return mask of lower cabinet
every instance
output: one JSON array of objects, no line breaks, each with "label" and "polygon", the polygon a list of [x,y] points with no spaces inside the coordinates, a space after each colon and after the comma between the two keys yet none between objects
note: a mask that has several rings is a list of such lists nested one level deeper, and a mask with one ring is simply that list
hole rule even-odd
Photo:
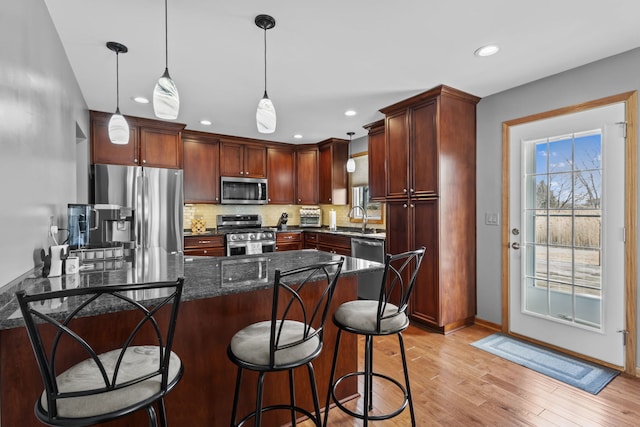
[{"label": "lower cabinet", "polygon": [[346,236],[337,235],[328,233],[321,233],[305,232],[305,249],[315,249],[340,255],[351,256],[351,238]]},{"label": "lower cabinet", "polygon": [[184,236],[184,256],[224,256],[226,255],[225,251],[224,236],[220,235],[221,236]]},{"label": "lower cabinet", "polygon": [[[466,237],[452,232],[448,227],[455,228],[454,224],[450,224],[446,219],[441,218],[438,199],[407,199],[387,202],[387,252],[398,253],[425,246],[426,251],[410,301],[409,312],[412,319],[443,333],[447,333],[472,323],[475,315],[475,270],[474,266],[475,248],[466,247],[467,239],[472,240],[474,236]],[[456,217],[449,212],[449,217]]]},{"label": "lower cabinet", "polygon": [[282,251],[301,250],[303,246],[302,232],[276,232],[276,251]]}]

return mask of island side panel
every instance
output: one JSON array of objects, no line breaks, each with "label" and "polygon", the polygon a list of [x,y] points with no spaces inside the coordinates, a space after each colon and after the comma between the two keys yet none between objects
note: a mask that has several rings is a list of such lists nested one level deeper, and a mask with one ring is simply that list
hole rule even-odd
[{"label": "island side panel", "polygon": [[[205,299],[182,302],[173,350],[181,357],[185,367],[184,377],[166,399],[169,425],[181,425],[208,426],[229,425],[237,369],[227,358],[227,346],[235,332],[251,323],[270,318],[272,289],[266,289]],[[0,378],[1,426],[41,427],[33,414],[33,404],[42,391],[42,383],[24,327],[0,331]],[[321,404],[324,404],[337,330],[329,318],[326,324],[324,351],[314,363]],[[132,321],[130,313],[122,312],[86,318],[83,326],[97,335],[107,344],[122,333],[117,325]],[[343,334],[337,374],[339,375],[357,370],[357,338],[351,334]],[[275,401],[288,402],[287,375],[282,373],[268,374],[265,383],[265,405]],[[340,278],[332,304],[331,315],[339,304],[357,298],[357,275],[348,275]],[[242,402],[238,413],[249,412],[255,406],[256,375],[246,373],[241,392]],[[307,370],[299,368],[296,372],[296,388],[299,405],[312,409]],[[146,413],[142,413],[103,425],[110,427],[146,425]],[[287,422],[289,414],[277,412],[268,416],[263,426],[278,426]],[[341,399],[357,394],[357,385],[355,381],[341,388]],[[68,355],[68,363],[74,363],[77,356]]]}]

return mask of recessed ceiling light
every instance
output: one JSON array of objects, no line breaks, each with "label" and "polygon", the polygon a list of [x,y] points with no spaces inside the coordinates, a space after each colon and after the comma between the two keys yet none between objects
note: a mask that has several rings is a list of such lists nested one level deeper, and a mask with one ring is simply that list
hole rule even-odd
[{"label": "recessed ceiling light", "polygon": [[200,124],[207,126],[211,125],[213,123],[209,120],[204,119],[200,121]]},{"label": "recessed ceiling light", "polygon": [[491,44],[490,45],[486,45],[479,48],[474,52],[474,55],[481,57],[485,57],[490,56],[496,54],[499,50],[499,46]]},{"label": "recessed ceiling light", "polygon": [[303,135],[299,134],[295,134],[293,137],[296,139],[302,139],[303,137]]},{"label": "recessed ceiling light", "polygon": [[348,117],[354,116],[358,113],[354,110],[348,110],[344,112],[345,116],[350,116]]},{"label": "recessed ceiling light", "polygon": [[148,104],[150,101],[146,98],[141,96],[137,96],[133,98],[132,98],[135,102],[143,104]]}]

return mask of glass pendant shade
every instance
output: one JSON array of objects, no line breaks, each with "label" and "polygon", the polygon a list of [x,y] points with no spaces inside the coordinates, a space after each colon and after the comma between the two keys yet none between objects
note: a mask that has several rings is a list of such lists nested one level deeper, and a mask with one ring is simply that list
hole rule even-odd
[{"label": "glass pendant shade", "polygon": [[158,80],[155,86],[153,94],[153,101],[154,113],[158,118],[172,120],[178,117],[180,103],[178,91],[176,86],[169,74],[168,69],[165,69],[164,73]]},{"label": "glass pendant shade", "polygon": [[346,169],[348,173],[352,173],[355,172],[356,168],[356,164],[354,159],[353,158],[349,158],[346,164]]},{"label": "glass pendant shade", "polygon": [[129,128],[128,124],[124,118],[118,110],[111,116],[108,127],[108,132],[110,141],[114,144],[124,145],[128,144],[129,140]]},{"label": "glass pendant shade", "polygon": [[264,97],[260,100],[258,106],[256,114],[256,118],[257,126],[259,132],[267,134],[275,132],[276,126],[276,114],[274,106],[272,102],[265,93]]}]

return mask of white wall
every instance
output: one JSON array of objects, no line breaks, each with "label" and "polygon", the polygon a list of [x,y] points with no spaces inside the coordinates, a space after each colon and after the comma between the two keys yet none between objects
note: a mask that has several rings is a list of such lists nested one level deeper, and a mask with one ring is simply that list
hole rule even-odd
[{"label": "white wall", "polygon": [[640,89],[640,48],[600,61],[484,98],[479,102],[477,110],[477,243],[478,247],[477,268],[477,317],[497,324],[501,324],[501,228],[497,226],[489,226],[484,223],[485,212],[501,212],[501,126],[504,121],[597,99],[621,93]]},{"label": "white wall", "polygon": [[[21,0],[16,1],[3,1],[0,5],[0,38],[3,42],[0,52],[0,263],[0,288],[34,267],[34,251],[53,244],[48,235],[49,218],[52,214],[60,227],[66,226],[66,203],[87,202],[87,175],[77,176],[88,169],[88,157],[87,141],[81,137],[89,135],[89,121],[88,110],[46,6],[43,0]],[[60,232],[60,240],[66,239],[66,233]]]}]

